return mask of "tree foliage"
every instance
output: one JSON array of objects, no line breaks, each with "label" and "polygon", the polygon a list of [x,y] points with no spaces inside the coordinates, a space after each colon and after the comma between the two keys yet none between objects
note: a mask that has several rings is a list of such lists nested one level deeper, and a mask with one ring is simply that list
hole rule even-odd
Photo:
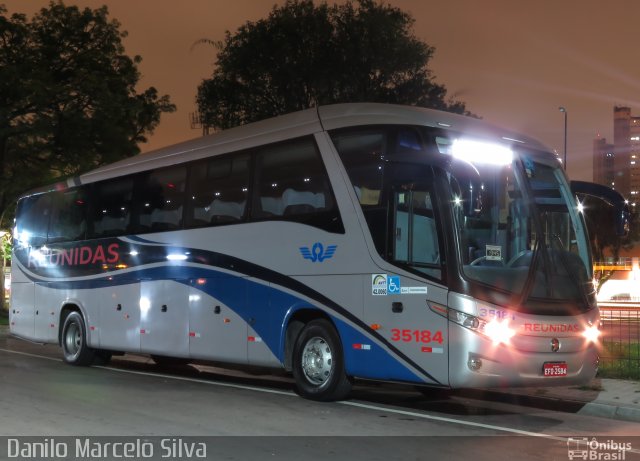
[{"label": "tree foliage", "polygon": [[[602,200],[594,197],[585,196],[580,199],[584,207],[584,212],[594,263],[603,263],[610,257],[615,261],[619,260],[621,249],[630,251],[640,239],[640,232],[636,212],[631,215],[630,231],[627,236],[621,237],[616,234],[615,225],[618,218],[614,207]],[[597,291],[614,274],[610,270],[598,270],[594,274],[597,284]]]},{"label": "tree foliage", "polygon": [[[8,15],[7,10],[0,5],[0,213],[4,212],[13,202],[17,194],[29,188],[86,171],[97,166],[139,153],[138,145],[158,125],[161,113],[176,110],[168,96],[160,96],[155,88],[151,87],[141,92],[136,90],[140,75],[137,67],[141,60],[139,56],[130,57],[125,54],[122,40],[126,35],[116,20],[109,19],[107,7],[82,9],[53,1],[29,20],[22,14]],[[6,217],[1,226],[8,225]]]},{"label": "tree foliage", "polygon": [[203,81],[198,88],[197,101],[203,124],[222,129],[285,113],[325,104],[344,102],[382,102],[414,105],[466,113],[464,103],[446,98],[446,86],[435,83],[428,64],[435,50],[412,34],[413,18],[398,8],[372,0],[359,0],[331,6],[326,3],[315,5],[312,0],[289,0],[282,6],[274,6],[268,18],[244,24],[233,34],[227,32],[223,42],[214,43],[218,49],[216,68],[211,78]]}]

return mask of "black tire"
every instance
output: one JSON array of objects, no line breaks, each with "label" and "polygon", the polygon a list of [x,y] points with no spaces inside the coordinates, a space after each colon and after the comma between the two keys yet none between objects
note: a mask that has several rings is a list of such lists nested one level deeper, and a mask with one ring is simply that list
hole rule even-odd
[{"label": "black tire", "polygon": [[61,339],[61,344],[63,352],[63,359],[66,363],[77,366],[88,366],[92,364],[95,358],[95,350],[91,348],[87,345],[87,339],[85,323],[82,316],[79,312],[71,312],[66,318],[63,327]]},{"label": "black tire", "polygon": [[309,322],[303,329],[296,340],[293,351],[293,357],[292,370],[298,392],[301,396],[312,400],[325,401],[331,401],[343,399],[351,392],[352,383],[345,373],[343,349],[340,339],[333,325],[328,320],[320,319]]}]

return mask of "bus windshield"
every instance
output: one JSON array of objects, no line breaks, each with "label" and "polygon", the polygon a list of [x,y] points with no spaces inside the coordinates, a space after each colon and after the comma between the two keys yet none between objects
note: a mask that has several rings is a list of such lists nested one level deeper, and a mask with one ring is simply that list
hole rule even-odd
[{"label": "bus windshield", "polygon": [[580,306],[579,310],[586,310],[593,304],[589,299],[593,291],[590,258],[582,218],[576,207],[568,185],[558,162],[553,159],[548,163],[536,162],[524,152],[515,156],[513,161],[501,165],[461,162],[450,169],[449,180],[453,200],[455,231],[462,261],[462,271],[465,278],[510,294],[511,299],[521,310],[538,313],[565,314],[569,305]]},{"label": "bus windshield", "polygon": [[[589,246],[583,219],[557,158],[552,153],[514,148],[481,141],[465,140],[463,136],[419,127],[400,126],[391,128],[375,127],[334,132],[332,138],[354,188],[376,248],[381,257],[397,266],[437,281],[446,281],[451,287],[498,305],[507,305],[522,312],[556,315],[568,315],[589,310],[595,305]],[[442,217],[446,213],[453,213],[451,230]],[[441,177],[446,177],[447,191],[438,189]],[[444,269],[455,265],[442,263],[456,259],[458,271]],[[462,152],[457,146],[465,144]],[[446,251],[445,259],[440,250]]]}]

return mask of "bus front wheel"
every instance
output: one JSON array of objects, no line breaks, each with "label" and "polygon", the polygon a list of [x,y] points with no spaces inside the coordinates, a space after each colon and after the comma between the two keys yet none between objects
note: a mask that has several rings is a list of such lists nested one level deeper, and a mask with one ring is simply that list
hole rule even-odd
[{"label": "bus front wheel", "polygon": [[66,317],[62,332],[62,340],[63,358],[66,363],[78,366],[87,366],[92,364],[95,358],[95,350],[91,348],[87,345],[87,340],[86,329],[84,320],[79,312],[72,312]]},{"label": "bus front wheel", "polygon": [[339,336],[331,323],[323,318],[309,322],[300,333],[294,345],[293,358],[293,374],[298,391],[301,396],[314,400],[327,401],[339,400],[346,397],[351,389],[351,382],[345,372],[343,351]]}]

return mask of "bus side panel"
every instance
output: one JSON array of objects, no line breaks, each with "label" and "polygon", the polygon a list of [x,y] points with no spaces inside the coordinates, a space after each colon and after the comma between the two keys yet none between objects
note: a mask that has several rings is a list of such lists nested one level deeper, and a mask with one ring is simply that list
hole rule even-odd
[{"label": "bus side panel", "polygon": [[95,289],[90,291],[93,293],[92,299],[100,305],[98,333],[100,348],[119,351],[140,352],[140,283],[133,283],[122,285],[114,285],[105,280]]},{"label": "bus side panel", "polygon": [[58,321],[59,317],[58,313],[64,297],[64,291],[52,288],[46,283],[35,283],[35,304],[34,337],[39,341],[55,343],[58,339],[59,326]]},{"label": "bus side panel", "polygon": [[260,333],[265,331],[278,332],[282,331],[284,323],[282,312],[274,309],[272,295],[275,291],[271,286],[267,286],[257,283],[253,279],[249,285],[248,296],[248,307],[252,313],[248,327],[248,360],[250,364],[261,366],[273,366],[278,367],[282,365],[280,360],[276,357],[275,353],[270,350],[268,344],[272,344],[275,349],[277,343],[276,339],[277,335],[271,335],[267,338],[262,337]]},{"label": "bus side panel", "polygon": [[247,282],[245,278],[224,275],[219,277],[205,278],[190,281],[189,294],[189,353],[192,358],[213,360],[236,363],[247,363],[247,324],[240,314],[246,310],[247,296]]},{"label": "bus side panel", "polygon": [[141,301],[140,312],[140,348],[141,352],[179,357],[189,357],[189,288],[185,284],[170,280],[160,280],[158,281],[143,281],[140,285],[140,297]]},{"label": "bus side panel", "polygon": [[10,328],[12,333],[19,336],[31,339],[34,333],[34,316],[35,312],[34,303],[34,283],[30,282],[14,282],[12,284],[12,292],[10,316]]}]

